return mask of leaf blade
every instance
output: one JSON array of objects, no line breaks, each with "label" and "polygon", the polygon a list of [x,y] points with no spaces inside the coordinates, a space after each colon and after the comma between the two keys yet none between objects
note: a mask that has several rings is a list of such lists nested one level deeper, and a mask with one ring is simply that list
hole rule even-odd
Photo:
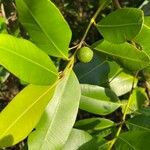
[{"label": "leaf blade", "polygon": [[[80,87],[78,82],[75,76],[72,71],[71,72],[67,74],[67,75],[58,86],[56,90],[56,92],[52,100],[47,109],[46,113],[42,118],[39,124],[36,129],[29,137],[28,141],[29,149],[36,150],[46,150],[50,149],[53,150],[57,149],[61,149],[67,140],[68,137],[70,133],[76,117],[79,104],[80,94]],[[61,138],[60,136],[61,133]]]},{"label": "leaf blade", "polygon": [[127,69],[131,71],[136,71],[141,70],[150,64],[150,60],[147,54],[143,51],[141,51],[134,47],[130,44],[129,43],[117,44],[113,44],[108,42],[104,40],[102,41],[98,41],[97,44],[94,49],[106,55],[117,62],[121,65]]},{"label": "leaf blade", "polygon": [[117,43],[122,43],[128,40],[132,40],[140,31],[142,27],[143,23],[143,13],[141,10],[134,8],[121,8],[123,9],[119,9],[111,13],[103,19],[97,24],[97,27],[100,32],[104,37],[104,39],[110,41],[108,42]]},{"label": "leaf blade", "polygon": [[[19,15],[19,19],[20,21],[28,32],[31,37],[31,40],[44,51],[53,56],[68,59],[69,41],[70,43],[71,35],[71,31],[67,23],[56,6],[50,1],[44,0],[37,1],[35,0],[31,1],[27,0],[16,0],[16,3]],[[51,18],[49,19],[47,21],[47,18]],[[50,15],[53,14],[53,16]]]},{"label": "leaf blade", "polygon": [[118,98],[113,91],[110,90],[110,89],[97,86],[85,84],[84,84],[82,85],[81,86],[81,94],[82,92],[80,103],[80,109],[82,109],[89,112],[96,114],[102,115],[106,115],[112,112],[122,105],[119,102]]},{"label": "leaf blade", "polygon": [[[1,34],[0,37],[0,64],[2,65],[11,72],[22,80],[27,82],[30,83],[36,84],[45,85],[53,84],[56,80],[58,78],[58,74],[56,68],[53,63],[47,55],[35,46],[35,45],[28,41],[23,39],[19,39],[9,35],[3,34]],[[37,73],[40,76],[38,77],[37,78]]]},{"label": "leaf blade", "polygon": [[[35,126],[39,120],[47,104],[53,95],[54,91],[54,85],[52,86],[43,86],[29,85],[19,93],[8,105],[0,114],[0,123],[1,121],[0,128],[0,134],[1,132],[0,139],[0,147],[6,147],[14,145],[25,138],[32,130]],[[16,111],[13,110],[16,109]],[[21,129],[24,128],[24,130]],[[34,114],[36,113],[37,115]],[[29,123],[24,123],[27,122]]]}]

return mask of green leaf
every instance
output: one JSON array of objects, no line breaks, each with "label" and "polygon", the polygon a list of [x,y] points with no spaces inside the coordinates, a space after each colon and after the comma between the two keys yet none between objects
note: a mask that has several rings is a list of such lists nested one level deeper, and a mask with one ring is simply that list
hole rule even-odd
[{"label": "green leaf", "polygon": [[100,85],[107,80],[107,75],[109,71],[109,65],[108,67],[106,59],[96,54],[94,54],[94,57],[91,62],[87,63],[84,63],[80,62],[76,64],[75,65],[74,70],[80,82],[81,83],[85,83],[89,84]]},{"label": "green leaf", "polygon": [[78,129],[84,130],[90,133],[90,134],[95,132],[96,131],[101,131],[109,128],[113,126],[114,124],[114,122],[110,120],[103,118],[88,118],[90,119],[86,119],[80,120],[76,122],[74,127]]},{"label": "green leaf", "polygon": [[112,112],[117,109],[121,105],[118,98],[115,94],[114,92],[107,88],[105,88],[98,86],[90,85],[86,84],[82,84],[84,85],[81,85],[81,91],[82,93],[80,103],[80,109],[82,109],[89,112],[96,114],[102,115],[106,115]]},{"label": "green leaf", "polygon": [[71,38],[71,32],[69,27],[67,23],[56,6],[49,0],[38,0],[40,1],[34,0],[16,0],[17,10],[19,15],[19,19],[21,23],[25,28],[28,32],[30,37],[31,37],[31,41],[32,41],[43,50],[46,52],[50,55],[63,58],[68,59],[68,55],[69,45]]},{"label": "green leaf", "polygon": [[147,52],[147,53],[150,57],[150,44],[149,40],[150,36],[150,22],[149,24],[150,17],[145,17],[144,23],[143,27],[141,31],[134,40],[135,42],[139,44],[144,51]]},{"label": "green leaf", "polygon": [[88,142],[82,145],[78,150],[108,150],[108,144],[106,140],[104,138],[100,137],[95,137]]},{"label": "green leaf", "polygon": [[69,137],[65,145],[62,149],[63,150],[76,150],[81,146],[92,139],[92,136],[90,135],[86,132],[81,130],[75,129],[73,129],[69,136]]},{"label": "green leaf", "polygon": [[129,43],[117,44],[113,44],[108,42],[104,40],[96,42],[96,45],[95,50],[96,50],[106,55],[112,59],[116,61],[121,65],[127,69],[131,71],[136,71],[141,70],[147,66],[149,65],[150,61],[149,57],[147,55],[144,51],[141,51],[136,48],[130,44]]},{"label": "green leaf", "polygon": [[97,27],[100,32],[103,36],[105,40],[107,40],[113,43],[122,43],[128,40],[132,40],[141,30],[143,23],[143,13],[140,9],[132,8],[121,8],[123,9],[119,9],[111,13],[103,19],[97,24]]},{"label": "green leaf", "polygon": [[123,72],[121,72],[117,75],[111,80],[110,78],[110,82],[109,84],[111,89],[115,92],[117,96],[120,96],[125,94],[129,92],[130,91],[131,91],[133,84],[133,80],[134,82],[134,88],[137,84],[137,82],[138,80],[131,75],[128,74],[122,71]]},{"label": "green leaf", "polygon": [[134,117],[128,120],[126,123],[128,125],[129,129],[130,130],[134,130],[132,131],[138,130],[143,131],[141,130],[145,131],[150,132],[150,117],[143,114],[139,115],[137,115]]},{"label": "green leaf", "polygon": [[57,80],[58,76],[58,74],[56,68],[53,63],[47,55],[33,44],[32,43],[28,41],[23,39],[19,39],[9,35],[5,34],[1,34],[0,37],[0,64],[2,65],[8,70],[22,80],[27,82],[29,83],[43,85],[48,85],[52,84]]},{"label": "green leaf", "polygon": [[124,133],[120,134],[120,135],[115,145],[115,150],[149,150],[150,144],[149,140],[150,138],[150,133],[148,132],[139,131],[135,130],[137,131],[131,131]]},{"label": "green leaf", "polygon": [[[126,113],[128,114],[133,113],[138,110],[141,109],[145,104],[147,100],[148,102],[148,98],[146,92],[145,94],[145,89],[143,88],[137,88],[139,87],[136,88],[133,90],[131,95],[130,96],[128,101],[130,101],[129,106],[128,104],[128,109]],[[126,107],[126,103],[125,105],[122,105],[122,110],[124,114],[124,112]]]},{"label": "green leaf", "polygon": [[6,21],[1,15],[0,17],[0,33],[7,33],[7,28]]},{"label": "green leaf", "polygon": [[14,145],[27,137],[27,136],[32,130],[38,122],[45,108],[49,101],[52,97],[54,92],[54,85],[52,86],[43,86],[29,85],[18,94],[6,107],[0,114],[0,147],[8,147]]},{"label": "green leaf", "polygon": [[70,72],[64,76],[63,80],[57,86],[55,94],[52,100],[48,106],[46,111],[41,120],[36,128],[36,130],[30,135],[28,140],[29,150],[52,150],[61,149],[64,145],[71,131],[75,121],[79,105],[80,95],[80,87],[78,82],[77,79],[72,71]]},{"label": "green leaf", "polygon": [[[139,44],[143,51],[144,50],[150,57],[150,41],[149,43],[150,35],[150,17],[145,17],[143,29],[142,27],[142,30],[134,40],[135,42]],[[145,68],[144,67],[143,73],[145,77],[148,81],[149,83],[150,81],[150,66],[149,66]]]},{"label": "green leaf", "polygon": [[108,86],[108,83],[115,78],[115,77],[122,69],[117,63],[113,61],[109,61],[105,58],[96,53],[95,53],[92,61],[88,63],[84,63],[78,62],[80,63],[75,64],[74,70],[80,82],[80,83],[84,83],[88,84],[104,86]]}]

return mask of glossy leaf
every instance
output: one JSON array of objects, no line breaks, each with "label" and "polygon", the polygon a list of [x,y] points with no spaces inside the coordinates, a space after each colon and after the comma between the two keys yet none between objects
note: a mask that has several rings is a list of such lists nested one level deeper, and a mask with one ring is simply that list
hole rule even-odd
[{"label": "glossy leaf", "polygon": [[[133,113],[138,110],[141,109],[145,104],[147,100],[148,102],[148,98],[146,92],[145,94],[145,89],[143,88],[135,88],[132,92],[132,94],[130,96],[128,101],[130,101],[129,106],[128,104],[128,109],[126,113],[128,114]],[[125,105],[122,105],[123,113],[124,113],[126,107],[126,103]]]},{"label": "glossy leaf", "polygon": [[16,0],[16,3],[19,16],[19,19],[21,23],[25,28],[27,30],[32,41],[43,50],[49,54],[53,56],[59,57],[63,58],[68,59],[68,55],[69,45],[71,38],[71,32],[69,27],[67,23],[56,6],[49,0],[38,0],[40,1],[34,0]]},{"label": "glossy leaf", "polygon": [[114,92],[107,88],[105,88],[98,86],[90,85],[86,84],[82,84],[84,85],[81,85],[81,91],[82,93],[80,103],[80,109],[82,109],[89,112],[96,114],[102,115],[106,115],[112,112],[117,109],[121,105],[119,101],[117,96],[116,96]]},{"label": "glossy leaf", "polygon": [[137,115],[127,121],[126,124],[128,125],[129,129],[130,130],[134,130],[134,131],[138,130],[143,131],[141,130],[145,131],[150,132],[150,117],[143,114],[139,115]]},{"label": "glossy leaf", "polygon": [[137,81],[139,81],[135,78],[134,80],[134,76],[128,74],[122,71],[123,72],[121,72],[112,79],[112,81],[110,78],[110,82],[109,84],[111,89],[115,92],[117,96],[120,96],[125,94],[129,92],[130,91],[131,91],[133,84],[133,80],[134,82],[134,87],[137,85]]},{"label": "glossy leaf", "polygon": [[116,61],[121,65],[127,69],[131,71],[136,71],[141,70],[149,65],[150,61],[149,57],[147,55],[144,51],[141,51],[134,47],[130,44],[129,43],[119,44],[113,44],[108,42],[104,40],[100,41],[95,43],[97,43],[95,49],[96,50]]},{"label": "glossy leaf", "polygon": [[143,13],[140,9],[132,8],[121,8],[123,9],[119,9],[111,13],[103,19],[97,24],[97,27],[101,34],[103,35],[104,39],[114,43],[122,43],[128,40],[132,40],[141,30],[143,23]]},{"label": "glossy leaf", "polygon": [[6,107],[0,114],[0,147],[8,147],[14,145],[24,139],[25,139],[35,126],[38,122],[45,108],[49,101],[52,97],[54,92],[54,85],[52,86],[43,86],[29,85],[18,94]]},{"label": "glossy leaf", "polygon": [[81,146],[92,139],[92,136],[86,132],[81,130],[75,129],[73,129],[70,134],[68,139],[65,145],[62,149],[63,150],[76,150]]},{"label": "glossy leaf", "polygon": [[36,130],[30,135],[28,140],[29,150],[52,150],[61,149],[64,145],[71,131],[75,121],[79,105],[80,95],[80,87],[78,82],[73,72],[72,71],[67,74],[65,74],[63,79],[58,85],[54,96],[52,100],[48,106],[44,115],[36,128]]},{"label": "glossy leaf", "polygon": [[42,85],[49,85],[54,83],[58,77],[58,74],[56,68],[53,63],[47,55],[33,44],[32,43],[28,41],[23,39],[19,39],[9,35],[5,34],[1,34],[0,37],[0,64],[2,65],[8,70],[22,80],[27,82],[30,83]]},{"label": "glossy leaf", "polygon": [[149,140],[150,138],[150,133],[148,132],[139,131],[135,130],[137,131],[133,131],[129,132],[131,131],[124,133],[120,134],[120,135],[115,146],[115,149],[118,150],[149,150],[150,144]]}]

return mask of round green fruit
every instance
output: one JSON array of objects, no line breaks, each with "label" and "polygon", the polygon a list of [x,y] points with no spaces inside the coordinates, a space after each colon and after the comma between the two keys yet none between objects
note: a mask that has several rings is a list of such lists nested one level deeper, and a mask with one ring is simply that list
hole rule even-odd
[{"label": "round green fruit", "polygon": [[82,48],[78,50],[77,54],[77,58],[78,58],[80,62],[87,63],[91,61],[93,57],[93,51],[88,47],[82,47]]}]

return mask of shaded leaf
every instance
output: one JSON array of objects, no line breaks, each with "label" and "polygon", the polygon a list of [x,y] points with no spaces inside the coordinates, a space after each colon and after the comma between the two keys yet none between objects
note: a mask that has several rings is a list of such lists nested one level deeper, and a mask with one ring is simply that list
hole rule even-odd
[{"label": "shaded leaf", "polygon": [[121,8],[123,9],[119,9],[111,13],[103,19],[97,24],[97,27],[101,34],[103,35],[104,39],[114,43],[122,43],[128,40],[132,40],[140,31],[142,27],[143,23],[143,13],[140,9],[134,8]]},{"label": "shaded leaf", "polygon": [[46,110],[35,131],[33,131],[29,137],[28,142],[29,150],[52,150],[61,149],[64,145],[71,131],[76,118],[77,113],[79,105],[80,95],[80,87],[74,73],[69,71],[67,75],[66,73],[62,81],[57,86],[55,94],[52,100],[49,104]]},{"label": "shaded leaf", "polygon": [[133,131],[137,130],[150,132],[150,117],[143,114],[139,115],[137,115],[127,121],[126,123],[128,126],[130,131],[131,130],[135,130]]},{"label": "shaded leaf", "polygon": [[9,35],[5,34],[1,34],[0,37],[0,64],[2,65],[8,70],[22,80],[27,82],[30,83],[42,85],[49,85],[54,83],[58,77],[58,74],[56,68],[53,63],[47,55],[33,44],[32,43],[28,41],[23,39],[19,39]]},{"label": "shaded leaf", "polygon": [[91,62],[87,63],[77,62],[79,63],[75,64],[74,70],[80,82],[81,83],[85,83],[89,84],[100,85],[107,80],[107,72],[109,72],[109,70],[106,63],[106,59],[96,54],[94,54],[94,57]]},{"label": "shaded leaf", "polygon": [[113,126],[114,124],[114,122],[110,120],[102,118],[88,118],[90,119],[86,119],[80,120],[76,122],[74,127],[78,129],[84,130],[88,132],[89,133],[94,135],[95,134],[99,134],[101,136],[106,136],[104,135],[110,133],[109,131],[105,131],[107,130]]},{"label": "shaded leaf", "polygon": [[49,0],[38,0],[40,1],[34,0],[16,0],[16,3],[19,16],[19,19],[21,23],[25,28],[28,32],[30,36],[32,41],[43,50],[49,54],[53,56],[59,57],[63,58],[68,59],[68,55],[69,45],[71,38],[71,32],[69,27],[67,23],[56,6]]},{"label": "shaded leaf", "polygon": [[135,130],[137,131],[131,131],[120,134],[120,135],[115,145],[115,149],[118,150],[149,150],[150,144],[149,140],[150,138],[150,133],[148,132],[139,131]]},{"label": "shaded leaf", "polygon": [[107,88],[105,88],[98,86],[90,85],[86,84],[82,84],[81,87],[81,91],[82,93],[80,103],[80,109],[82,109],[84,110],[95,114],[106,115],[112,112],[117,109],[121,105],[118,98],[115,94],[114,92]]},{"label": "shaded leaf", "polygon": [[19,142],[26,138],[27,136],[32,130],[36,125],[40,119],[41,116],[45,108],[49,101],[52,97],[54,92],[54,85],[52,86],[41,86],[29,85],[18,94],[5,108],[0,114],[0,147],[8,147],[14,145]]},{"label": "shaded leaf", "polygon": [[96,150],[108,150],[108,144],[106,140],[104,138],[100,137],[94,137],[93,139],[81,146],[78,150],[93,150],[91,149]]},{"label": "shaded leaf", "polygon": [[114,125],[114,122],[110,120],[102,118],[88,118],[90,119],[86,119],[80,120],[76,122],[74,127],[79,129],[86,130],[86,131],[89,130],[96,130],[96,131],[105,129],[110,127]]}]

